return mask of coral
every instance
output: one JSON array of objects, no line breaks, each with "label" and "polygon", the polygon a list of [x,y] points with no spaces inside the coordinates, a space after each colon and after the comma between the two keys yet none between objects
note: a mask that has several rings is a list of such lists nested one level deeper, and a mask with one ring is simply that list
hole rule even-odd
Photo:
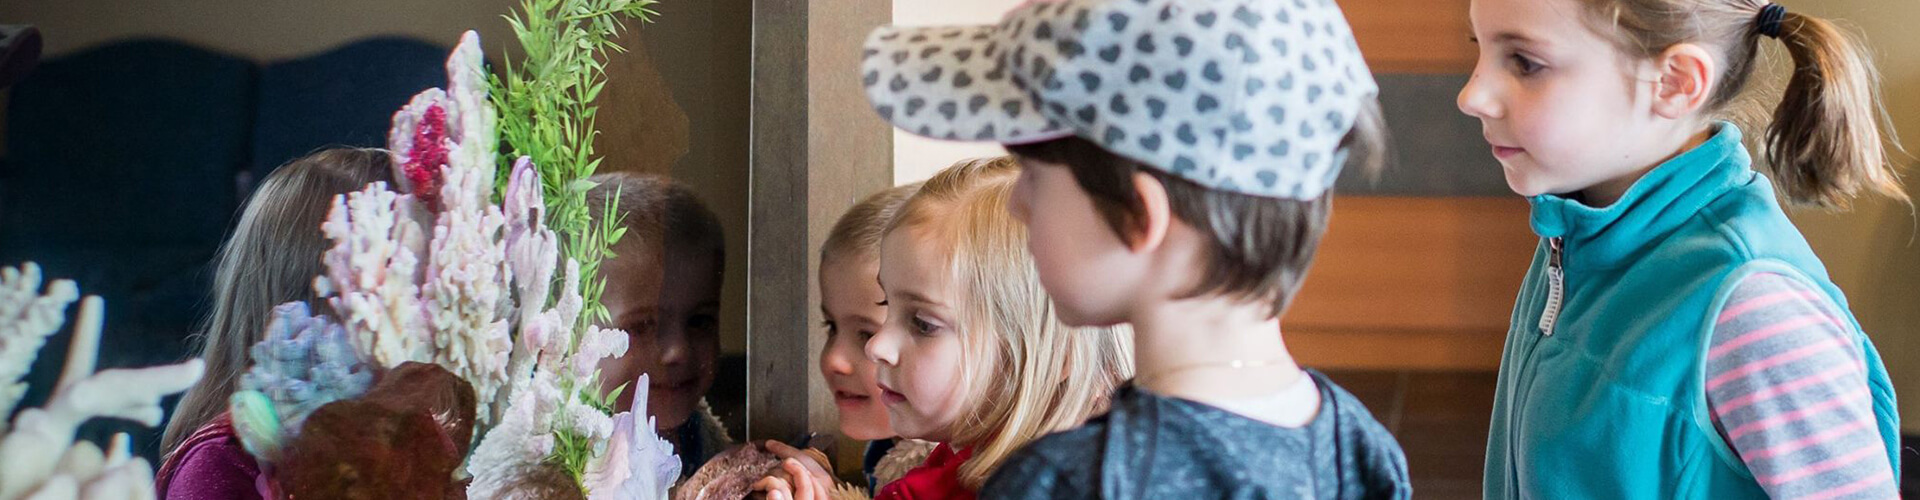
[{"label": "coral", "polygon": [[671,444],[658,437],[655,431],[655,418],[646,415],[647,389],[651,380],[643,373],[634,383],[633,404],[630,411],[619,413],[613,417],[613,433],[607,450],[589,465],[586,475],[586,486],[590,499],[666,498],[668,490],[680,476],[681,464],[673,452]]},{"label": "coral", "polygon": [[239,387],[243,391],[255,391],[266,396],[281,425],[297,429],[308,414],[320,406],[334,401],[353,398],[365,393],[374,380],[371,370],[355,356],[354,347],[344,328],[325,316],[314,316],[305,302],[292,302],[276,307],[265,338],[250,349],[253,365],[240,379]]},{"label": "coral", "polygon": [[[0,428],[0,500],[20,498],[49,499],[154,499],[152,466],[143,459],[131,457],[127,436],[118,434],[105,452],[89,442],[74,440],[79,425],[94,418],[120,418],[155,427],[163,417],[160,398],[186,390],[205,373],[204,363],[197,359],[174,365],[139,369],[115,369],[94,373],[105,303],[99,297],[88,296],[82,301],[67,359],[52,395],[44,407],[23,409],[9,426]],[[65,309],[79,293],[71,281],[55,281],[45,294],[39,293],[40,277],[37,266],[29,263],[19,268],[0,269],[0,355],[29,367],[43,339],[63,323]],[[20,377],[9,372],[4,381],[12,385]],[[18,396],[3,399],[10,407]]]},{"label": "coral", "polygon": [[72,281],[59,280],[50,284],[45,295],[39,294],[42,281],[41,271],[36,264],[29,262],[18,268],[6,268],[0,271],[0,433],[7,430],[5,418],[24,395],[28,385],[20,381],[26,374],[46,338],[55,333],[64,322],[66,307],[79,298],[78,290]]},{"label": "coral", "polygon": [[338,197],[321,229],[335,244],[322,255],[328,275],[316,280],[315,288],[341,317],[341,323],[350,334],[358,357],[386,368],[408,361],[430,361],[432,353],[428,317],[421,301],[416,272],[419,262],[417,248],[424,248],[425,237],[410,214],[412,198],[387,191],[385,183],[374,183],[365,189]]}]

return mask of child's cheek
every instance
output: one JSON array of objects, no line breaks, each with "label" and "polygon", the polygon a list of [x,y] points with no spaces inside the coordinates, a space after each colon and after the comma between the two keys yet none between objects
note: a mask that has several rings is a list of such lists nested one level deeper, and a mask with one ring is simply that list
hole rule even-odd
[{"label": "child's cheek", "polygon": [[918,354],[920,359],[915,361],[919,369],[908,374],[913,378],[912,384],[921,394],[909,398],[918,399],[915,404],[930,421],[932,428],[948,428],[956,421],[963,408],[966,382],[960,356],[960,346],[950,336],[921,344],[930,348]]},{"label": "child's cheek", "polygon": [[601,377],[601,392],[603,396],[624,385],[626,389],[622,390],[621,395],[616,402],[616,408],[629,408],[633,389],[632,385],[642,370],[635,361],[637,356],[626,355],[619,357],[613,357],[602,359],[598,364]]}]

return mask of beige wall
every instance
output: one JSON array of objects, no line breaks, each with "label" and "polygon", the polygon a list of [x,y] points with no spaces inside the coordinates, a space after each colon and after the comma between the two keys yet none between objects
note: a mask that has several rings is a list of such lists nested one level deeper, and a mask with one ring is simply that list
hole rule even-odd
[{"label": "beige wall", "polygon": [[[669,174],[699,191],[726,226],[729,242],[723,323],[723,349],[735,353],[745,351],[746,222],[748,57],[751,38],[749,0],[663,1],[659,22],[650,25],[628,24],[639,36],[624,36],[621,43],[631,51],[613,56],[608,66],[610,81],[602,95],[598,119],[602,134],[596,149],[605,156],[602,171],[625,170]],[[478,29],[490,59],[498,64],[505,49],[519,50],[502,15],[519,6],[519,0],[338,0],[314,1],[207,0],[30,0],[0,2],[0,24],[35,24],[43,33],[46,57],[52,58],[117,40],[148,37],[173,39],[263,63],[313,54],[361,38],[388,35],[407,36],[451,47],[465,29]]]},{"label": "beige wall", "polygon": [[[1907,205],[1878,201],[1864,204],[1847,213],[1794,212],[1795,220],[1829,268],[1835,281],[1848,295],[1853,311],[1880,351],[1898,389],[1905,432],[1920,432],[1920,240],[1916,240],[1916,218]],[[1827,18],[1844,20],[1862,34],[1875,53],[1886,98],[1885,102],[1908,153],[1920,153],[1920,37],[1913,36],[1913,25],[1920,20],[1920,0],[1825,0],[1818,2],[1792,2],[1788,7]],[[1915,173],[1912,155],[1900,159],[1908,166],[1905,184],[1910,195],[1920,198],[1920,173]],[[1784,82],[1784,68],[1764,76]]]}]

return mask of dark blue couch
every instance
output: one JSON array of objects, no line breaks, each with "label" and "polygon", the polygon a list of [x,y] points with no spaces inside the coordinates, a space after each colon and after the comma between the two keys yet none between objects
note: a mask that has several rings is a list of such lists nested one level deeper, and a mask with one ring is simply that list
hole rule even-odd
[{"label": "dark blue couch", "polygon": [[[143,40],[120,42],[47,61],[10,91],[6,113],[6,157],[0,160],[0,266],[36,260],[49,276],[76,280],[84,293],[106,298],[107,316],[99,363],[101,369],[170,363],[191,356],[189,335],[207,312],[211,261],[232,225],[252,183],[287,161],[328,145],[383,146],[391,115],[421,89],[444,85],[445,48],[409,39],[380,38],[361,41],[308,57],[263,65],[171,41]],[[48,342],[28,378],[31,385],[24,407],[41,404],[64,359],[69,335],[65,332]],[[138,449],[151,458],[159,431],[125,424],[96,424],[83,432],[99,440],[117,430],[132,432]]]}]

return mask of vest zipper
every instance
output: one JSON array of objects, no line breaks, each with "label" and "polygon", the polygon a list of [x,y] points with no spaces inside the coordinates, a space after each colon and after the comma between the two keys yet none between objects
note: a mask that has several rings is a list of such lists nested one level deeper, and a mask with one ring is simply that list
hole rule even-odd
[{"label": "vest zipper", "polygon": [[1548,238],[1550,250],[1549,264],[1547,270],[1550,288],[1538,326],[1543,335],[1551,337],[1554,333],[1554,328],[1562,305],[1564,292],[1563,243],[1562,238],[1558,237]]}]

